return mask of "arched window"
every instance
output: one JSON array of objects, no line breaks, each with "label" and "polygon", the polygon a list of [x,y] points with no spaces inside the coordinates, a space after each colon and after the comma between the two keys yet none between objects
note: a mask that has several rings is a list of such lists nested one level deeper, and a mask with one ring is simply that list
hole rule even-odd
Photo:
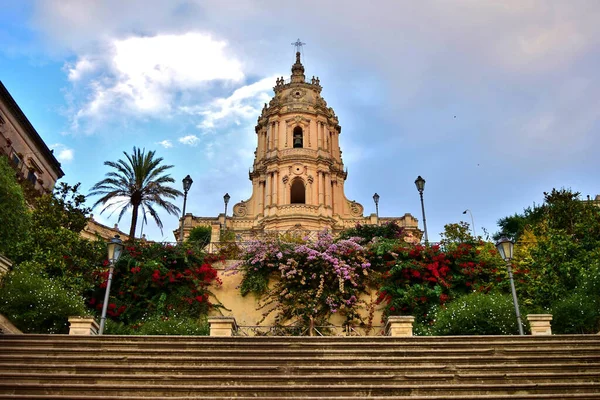
[{"label": "arched window", "polygon": [[305,204],[305,187],[303,181],[300,179],[295,179],[292,183],[290,191],[290,204]]},{"label": "arched window", "polygon": [[293,133],[293,147],[296,148],[302,148],[303,146],[303,132],[302,127],[298,126],[294,128]]}]

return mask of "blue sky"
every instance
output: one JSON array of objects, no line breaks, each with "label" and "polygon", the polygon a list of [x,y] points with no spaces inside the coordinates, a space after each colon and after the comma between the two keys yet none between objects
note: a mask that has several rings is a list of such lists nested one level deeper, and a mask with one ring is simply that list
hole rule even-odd
[{"label": "blue sky", "polygon": [[[81,182],[84,193],[108,171],[102,162],[119,158],[134,146],[154,150],[170,165],[178,188],[187,173],[195,180],[188,198],[187,211],[199,216],[215,216],[223,210],[223,193],[229,192],[232,204],[251,196],[249,176],[255,145],[254,125],[263,103],[269,100],[277,76],[288,76],[294,59],[292,43],[299,37],[305,43],[303,61],[308,76],[320,76],[325,101],[336,111],[343,129],[340,141],[348,174],[346,196],[365,205],[365,215],[374,212],[373,193],[379,193],[381,216],[401,216],[408,212],[422,219],[415,179],[419,174],[427,180],[424,196],[430,240],[438,240],[444,224],[471,219],[461,214],[466,208],[472,210],[478,235],[484,228],[495,233],[497,220],[543,199],[543,191],[564,187],[592,196],[600,193],[598,182],[600,133],[600,3],[596,1],[477,1],[473,0],[397,2],[327,1],[288,2],[240,0],[231,2],[190,0],[20,1],[0,0],[0,77],[39,133],[61,159],[67,183]],[[163,233],[151,223],[143,229],[151,239],[171,241],[178,218],[165,215]],[[93,213],[101,222],[112,225],[116,219],[98,211]],[[130,222],[126,215],[119,226],[128,232]]]}]

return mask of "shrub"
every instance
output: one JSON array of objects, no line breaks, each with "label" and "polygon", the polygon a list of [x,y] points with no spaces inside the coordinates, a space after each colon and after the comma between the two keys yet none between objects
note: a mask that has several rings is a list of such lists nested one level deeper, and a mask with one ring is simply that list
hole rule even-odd
[{"label": "shrub", "polygon": [[35,263],[22,263],[6,277],[4,285],[0,291],[0,311],[18,328],[26,333],[68,333],[68,316],[86,315],[83,298],[66,289],[58,282],[42,274],[43,266]]},{"label": "shrub", "polygon": [[560,334],[583,334],[598,333],[600,329],[600,301],[599,296],[582,292],[576,292],[571,295],[555,303],[551,309],[553,317],[552,325],[553,333]]},{"label": "shrub", "polygon": [[189,234],[187,241],[199,244],[204,246],[210,243],[211,239],[212,230],[210,226],[197,226],[192,229]]},{"label": "shrub", "polygon": [[444,309],[440,309],[437,315],[437,319],[433,327],[433,334],[438,335],[499,335],[518,334],[518,328],[514,308],[511,296],[497,293],[493,294],[473,293],[461,297],[452,302]]},{"label": "shrub", "polygon": [[12,258],[17,251],[17,244],[26,238],[31,222],[30,213],[27,207],[22,189],[19,185],[15,177],[15,172],[10,166],[6,157],[0,155],[0,203],[2,206],[0,208],[0,253]]},{"label": "shrub", "polygon": [[177,316],[165,317],[153,316],[134,325],[130,326],[115,322],[111,320],[107,320],[106,329],[106,334],[123,335],[182,335],[197,336],[201,335],[205,336],[209,335],[210,330],[206,319],[197,319]]}]

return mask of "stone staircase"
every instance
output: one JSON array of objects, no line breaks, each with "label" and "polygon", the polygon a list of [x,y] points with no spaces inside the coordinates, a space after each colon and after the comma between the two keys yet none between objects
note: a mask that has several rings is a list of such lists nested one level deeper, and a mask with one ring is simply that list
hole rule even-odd
[{"label": "stone staircase", "polygon": [[33,335],[0,335],[0,399],[146,399],[150,398],[191,399],[255,398],[261,399],[410,399],[600,399],[600,335],[537,336],[433,337],[164,337]]}]

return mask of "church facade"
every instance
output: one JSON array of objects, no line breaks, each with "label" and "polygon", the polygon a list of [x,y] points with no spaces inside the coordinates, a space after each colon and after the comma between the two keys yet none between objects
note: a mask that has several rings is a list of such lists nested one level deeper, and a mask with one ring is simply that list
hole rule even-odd
[{"label": "church facade", "polygon": [[[290,79],[277,78],[274,88],[274,97],[263,108],[255,128],[257,143],[253,165],[249,175],[252,186],[252,196],[234,205],[231,218],[222,214],[217,217],[197,217],[187,213],[180,221],[184,228],[184,237],[194,227],[204,225],[212,226],[213,241],[219,240],[221,230],[233,231],[238,238],[247,238],[271,231],[283,232],[294,231],[318,231],[326,229],[334,233],[359,224],[375,224],[393,221],[415,235],[420,237],[416,218],[409,214],[399,217],[378,218],[375,214],[363,216],[364,206],[345,197],[344,186],[348,174],[344,167],[339,139],[342,130],[337,116],[321,95],[322,87],[318,78],[306,79],[304,67],[301,62],[301,55],[297,51],[295,62],[292,66]],[[174,234],[178,239],[179,229]]]}]

